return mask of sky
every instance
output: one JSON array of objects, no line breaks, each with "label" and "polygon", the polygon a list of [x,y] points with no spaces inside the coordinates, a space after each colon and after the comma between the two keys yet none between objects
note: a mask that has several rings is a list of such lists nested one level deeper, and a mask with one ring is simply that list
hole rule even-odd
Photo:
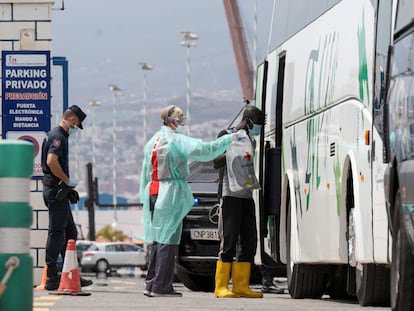
[{"label": "sky", "polygon": [[[222,0],[65,0],[65,10],[56,10],[62,5],[62,0],[56,0],[52,14],[52,56],[64,56],[69,62],[69,104],[76,104],[83,108],[90,116],[89,102],[93,100],[101,101],[103,107],[96,111],[96,124],[101,126],[101,133],[105,129],[102,120],[107,122],[113,117],[109,84],[117,84],[122,90],[122,102],[141,109],[143,96],[143,73],[138,63],[146,62],[155,68],[147,73],[147,93],[149,110],[156,109],[156,121],[158,125],[160,105],[164,106],[172,99],[181,98],[185,106],[186,84],[186,50],[181,44],[183,31],[190,31],[199,35],[198,46],[190,49],[191,69],[191,87],[193,96],[213,97],[218,96],[227,96],[234,100],[235,112],[239,111],[243,99],[231,40]],[[258,0],[259,19],[258,24],[258,58],[263,59],[267,46],[269,21],[273,0]],[[252,46],[254,36],[253,27],[253,0],[239,0],[248,42]],[[52,110],[56,117],[54,123],[59,122],[61,113],[56,107],[61,104],[60,75],[61,68],[55,67],[53,71],[53,95]],[[123,110],[118,116],[126,118],[128,114],[136,118],[136,114]],[[93,119],[88,117],[83,132],[87,132]],[[139,158],[138,151],[134,149],[128,152]],[[141,147],[141,142],[132,144]],[[203,111],[193,111],[193,115]],[[109,107],[105,113],[104,106]],[[81,162],[79,169],[84,167]],[[90,143],[83,135],[84,140]]]},{"label": "sky", "polygon": [[[143,74],[139,62],[145,62],[153,66],[154,70],[147,72],[147,124],[156,124],[147,133],[158,129],[160,109],[170,103],[179,104],[184,110],[186,91],[186,50],[181,44],[183,31],[189,31],[197,34],[199,38],[197,46],[190,49],[191,69],[191,87],[193,96],[208,98],[229,97],[231,103],[223,109],[217,109],[220,116],[225,114],[229,119],[234,117],[228,107],[234,103],[234,114],[239,111],[242,105],[242,93],[230,35],[222,0],[68,0],[64,2],[65,10],[59,10],[63,0],[56,0],[52,14],[52,56],[66,57],[69,65],[69,105],[76,104],[85,110],[89,117],[85,120],[79,147],[90,149],[90,129],[95,121],[97,130],[93,132],[100,145],[108,131],[112,129],[111,121],[113,104],[109,84],[115,84],[122,89],[122,96],[117,104],[117,127],[124,125],[127,131],[127,118],[140,125],[142,118],[143,86]],[[51,125],[56,125],[60,120],[62,106],[61,99],[61,67],[54,67],[52,86],[52,112],[54,117]],[[264,16],[268,17],[274,0],[258,0],[258,12],[266,12],[259,16],[258,25],[258,47],[263,51],[267,45],[268,25],[264,24]],[[239,0],[248,42],[252,46],[253,38],[254,0]],[[197,120],[196,114],[200,115],[204,122],[215,122],[214,116],[205,105],[198,109],[194,100],[190,119]],[[102,106],[92,113],[89,104],[93,100],[101,101]],[[143,137],[136,134],[137,128],[132,128],[133,137],[139,140]],[[142,141],[130,143],[133,147],[142,146]],[[119,149],[121,145],[121,136],[120,131],[117,137]],[[138,157],[140,152],[134,149],[129,151]],[[199,135],[195,128],[195,121],[192,130],[194,135]],[[221,129],[229,123],[214,126]],[[215,136],[218,129],[214,128],[211,135]],[[82,162],[78,168],[83,169]]]},{"label": "sky", "polygon": [[[155,99],[163,101],[176,97],[186,97],[186,50],[181,44],[183,31],[190,31],[199,35],[198,46],[190,49],[191,71],[191,90],[193,94],[213,94],[221,91],[241,102],[242,94],[230,36],[222,0],[65,0],[65,10],[57,10],[62,4],[61,0],[56,0],[54,7],[52,21],[53,38],[52,43],[52,56],[65,56],[69,63],[69,103],[85,106],[92,100],[98,100],[105,103],[111,100],[108,84],[115,84],[122,88],[123,102],[133,104],[142,100],[144,79],[139,62],[145,62],[153,66],[154,70],[147,72],[147,96],[149,105]],[[267,44],[268,24],[273,1],[269,0],[258,1],[258,27],[259,32],[256,57],[262,60]],[[243,20],[245,24],[247,39],[251,48],[253,40],[254,1],[250,0],[239,0]]]}]

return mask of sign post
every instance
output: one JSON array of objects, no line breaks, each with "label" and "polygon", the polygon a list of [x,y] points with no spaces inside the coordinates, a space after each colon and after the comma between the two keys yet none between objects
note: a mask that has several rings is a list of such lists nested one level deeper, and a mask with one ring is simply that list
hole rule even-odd
[{"label": "sign post", "polygon": [[13,139],[29,141],[35,145],[35,155],[33,173],[33,178],[39,179],[43,176],[41,165],[41,148],[42,142],[47,133],[50,129],[51,107],[51,98],[50,94],[51,86],[50,61],[50,51],[2,51],[2,137],[8,139]]}]

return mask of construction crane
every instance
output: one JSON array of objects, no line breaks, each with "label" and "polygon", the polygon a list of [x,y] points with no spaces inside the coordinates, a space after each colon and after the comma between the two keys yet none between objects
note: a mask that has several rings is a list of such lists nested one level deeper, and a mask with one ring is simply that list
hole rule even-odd
[{"label": "construction crane", "polygon": [[244,99],[249,101],[253,99],[254,93],[253,88],[254,72],[246,39],[243,25],[237,0],[223,0],[227,20],[230,32],[235,57],[238,69],[241,86]]}]

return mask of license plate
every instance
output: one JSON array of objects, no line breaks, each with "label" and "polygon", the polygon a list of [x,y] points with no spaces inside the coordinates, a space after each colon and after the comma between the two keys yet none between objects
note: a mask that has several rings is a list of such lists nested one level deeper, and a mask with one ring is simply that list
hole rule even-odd
[{"label": "license plate", "polygon": [[190,233],[192,241],[193,240],[219,240],[218,229],[190,229]]}]

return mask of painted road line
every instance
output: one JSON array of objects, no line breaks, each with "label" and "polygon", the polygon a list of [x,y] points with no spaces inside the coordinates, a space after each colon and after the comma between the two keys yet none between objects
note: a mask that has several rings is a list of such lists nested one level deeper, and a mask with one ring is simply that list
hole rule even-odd
[{"label": "painted road line", "polygon": [[52,296],[47,295],[43,296],[35,297],[34,300],[33,307],[33,311],[50,311],[50,309],[49,308],[56,304],[56,302],[62,298],[63,297],[56,296]]}]

